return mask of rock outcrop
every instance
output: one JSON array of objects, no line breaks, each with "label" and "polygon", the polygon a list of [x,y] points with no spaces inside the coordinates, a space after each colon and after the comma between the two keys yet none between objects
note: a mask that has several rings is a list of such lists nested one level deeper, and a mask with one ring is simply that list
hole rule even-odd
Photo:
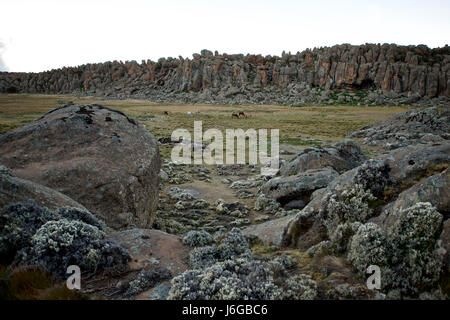
[{"label": "rock outcrop", "polygon": [[262,186],[261,191],[270,198],[274,199],[283,204],[285,204],[292,200],[302,200],[306,202],[309,202],[311,194],[318,189],[324,188],[335,178],[339,175],[335,170],[329,167],[318,169],[310,169],[296,175],[284,177],[284,176],[272,178]]},{"label": "rock outcrop", "polygon": [[[309,242],[310,236],[316,239],[327,238],[327,232],[326,223],[330,223],[328,230],[335,230],[336,224],[348,218],[336,217],[336,221],[332,221],[334,214],[340,211],[347,211],[343,215],[361,214],[355,221],[366,221],[372,217],[373,209],[381,204],[387,204],[401,192],[413,186],[423,178],[445,170],[450,163],[450,143],[436,145],[416,145],[398,149],[386,154],[382,154],[375,160],[369,160],[360,166],[344,173],[332,181],[325,190],[317,194],[305,208],[291,222],[284,241],[298,247],[307,248],[317,243]],[[434,187],[445,193],[445,184],[443,189],[437,188],[443,184],[438,184]],[[317,236],[318,230],[322,230],[321,237]],[[417,202],[421,198],[416,198],[410,204]],[[357,186],[363,185],[362,189]],[[379,211],[383,207],[378,207]]]},{"label": "rock outcrop", "polygon": [[243,233],[258,238],[266,245],[274,245],[282,247],[295,247],[306,251],[311,257],[336,256],[344,256],[361,276],[365,275],[368,266],[373,265],[380,267],[383,278],[381,291],[385,296],[398,297],[417,297],[430,294],[436,298],[449,293],[447,289],[435,290],[439,284],[447,282],[449,267],[448,223],[449,211],[449,187],[450,143],[444,142],[439,144],[417,144],[397,149],[366,161],[361,165],[340,175],[330,182],[328,186],[313,193],[312,199],[304,209],[294,216],[290,216],[249,227]]},{"label": "rock outcrop", "polygon": [[264,197],[257,198],[264,201],[260,201],[254,205],[258,208],[273,205],[273,199],[287,208],[302,208],[309,202],[314,191],[327,187],[331,181],[342,173],[360,165],[367,157],[362,152],[358,144],[349,140],[345,140],[328,147],[314,147],[303,150],[294,156],[287,162],[283,163],[279,171],[280,175],[271,179],[262,185],[261,190]]},{"label": "rock outcrop", "polygon": [[338,172],[342,173],[359,165],[367,158],[362,152],[358,144],[352,141],[344,140],[330,147],[314,147],[308,148],[298,153],[288,162],[283,164],[280,169],[280,176],[286,176],[295,175],[311,169],[317,169],[329,167]]},{"label": "rock outcrop", "polygon": [[16,177],[13,175],[11,170],[3,166],[0,166],[0,208],[10,204],[19,203],[35,203],[41,206],[54,210],[63,207],[75,207],[81,209],[86,210],[82,205],[65,195],[57,191],[34,182]]},{"label": "rock outcrop", "polygon": [[439,142],[450,139],[450,108],[446,107],[442,111],[437,108],[432,108],[421,110],[413,110],[402,113],[383,121],[371,125],[351,134],[350,137],[364,138],[364,142],[369,145],[377,145],[382,146],[388,149],[393,149],[406,146],[412,144],[428,143]]},{"label": "rock outcrop", "polygon": [[41,117],[21,127],[0,136],[0,147],[2,151],[0,163],[12,169],[16,176],[38,183],[56,190],[70,197],[81,204],[111,227],[116,229],[132,226],[144,227],[151,226],[158,199],[158,192],[160,163],[158,147],[155,138],[132,119],[120,112],[97,105],[72,105],[68,104],[52,110]]},{"label": "rock outcrop", "polygon": [[[322,103],[373,103],[377,104],[396,103],[414,104],[419,100],[440,97],[435,103],[447,103],[450,95],[449,63],[450,59],[450,48],[446,46],[442,48],[431,49],[425,46],[398,46],[394,44],[369,44],[357,46],[345,44],[331,47],[316,48],[293,54],[283,52],[282,57],[238,54],[231,55],[214,53],[204,49],[200,54],[194,54],[193,59],[177,58],[162,58],[155,62],[149,60],[138,63],[134,61],[121,62],[117,61],[66,68],[39,73],[0,73],[0,92],[55,93],[83,93],[114,97],[146,97],[158,101],[180,101],[218,103],[256,103],[260,104],[279,103],[289,103],[293,105],[300,105],[314,101]],[[342,94],[337,91],[347,89],[365,91]]]}]

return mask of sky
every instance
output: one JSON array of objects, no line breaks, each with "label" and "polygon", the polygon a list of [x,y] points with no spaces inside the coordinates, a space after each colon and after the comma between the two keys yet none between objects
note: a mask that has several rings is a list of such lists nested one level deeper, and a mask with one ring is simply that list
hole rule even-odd
[{"label": "sky", "polygon": [[450,1],[426,0],[390,1],[362,0],[356,1],[338,0],[295,0],[226,0],[222,1],[206,0],[179,1],[109,0],[0,0],[0,71],[21,72],[38,72],[62,67],[116,60],[156,60],[161,57],[190,57],[204,49],[231,54],[235,53],[273,55],[281,55],[282,51],[295,53],[304,49],[346,43],[354,44],[375,43],[395,43],[403,45],[412,45],[424,44],[430,47],[441,47],[450,42]]}]

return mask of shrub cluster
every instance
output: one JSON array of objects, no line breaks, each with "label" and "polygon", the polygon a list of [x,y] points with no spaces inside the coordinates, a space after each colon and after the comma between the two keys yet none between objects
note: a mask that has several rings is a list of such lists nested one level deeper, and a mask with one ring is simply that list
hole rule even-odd
[{"label": "shrub cluster", "polygon": [[[306,276],[295,277],[287,281],[288,269],[292,269],[296,263],[292,258],[283,254],[267,262],[254,259],[245,237],[239,228],[233,228],[229,233],[225,235],[218,245],[214,245],[195,248],[191,251],[190,262],[193,269],[186,271],[172,279],[168,299],[176,300],[181,299],[221,300],[236,299],[313,299],[316,295],[316,285],[314,281]],[[277,282],[273,278],[277,276]]]},{"label": "shrub cluster", "polygon": [[384,290],[399,290],[402,295],[414,296],[421,292],[432,288],[440,278],[445,252],[437,240],[441,231],[442,221],[442,215],[429,203],[423,203],[419,202],[410,207],[404,209],[398,213],[398,218],[392,227],[384,232],[376,225],[372,223],[361,225],[351,241],[348,254],[348,259],[359,272],[364,274],[368,265],[377,265],[381,268],[382,286]]},{"label": "shrub cluster", "polygon": [[14,265],[26,265],[39,267],[59,277],[65,277],[68,265],[78,265],[84,273],[91,274],[101,271],[115,272],[126,268],[128,261],[131,259],[129,253],[115,243],[105,240],[104,224],[86,210],[70,207],[65,207],[55,211],[30,203],[24,204],[14,204],[4,207],[0,213],[0,252],[9,256]]}]

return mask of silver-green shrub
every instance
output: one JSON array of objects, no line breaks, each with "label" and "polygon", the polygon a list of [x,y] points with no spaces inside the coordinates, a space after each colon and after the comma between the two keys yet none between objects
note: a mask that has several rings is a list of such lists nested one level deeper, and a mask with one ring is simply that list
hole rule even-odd
[{"label": "silver-green shrub", "polygon": [[89,274],[101,271],[119,271],[124,269],[130,259],[129,253],[119,246],[109,241],[104,240],[104,232],[96,227],[77,220],[60,219],[56,221],[50,221],[41,226],[33,236],[29,247],[25,248],[18,253],[15,263],[40,267],[52,273],[57,276],[64,277],[68,266],[71,265],[78,265],[82,271]]},{"label": "silver-green shrub", "polygon": [[192,268],[196,269],[209,267],[218,262],[232,259],[231,260],[239,258],[248,259],[252,259],[252,253],[246,240],[242,232],[239,228],[234,228],[227,233],[221,241],[219,245],[215,245],[199,247],[192,249],[190,253],[190,264]]},{"label": "silver-green shrub", "polygon": [[6,260],[13,260],[14,257],[19,250],[30,245],[31,239],[38,229],[44,224],[49,221],[59,219],[60,217],[57,213],[32,203],[20,203],[16,204],[13,204],[3,207],[0,212],[0,255]]},{"label": "silver-green shrub", "polygon": [[381,229],[375,223],[368,223],[361,225],[356,233],[353,237],[350,243],[347,258],[360,273],[365,274],[367,268],[371,265],[376,265],[380,267],[385,266],[388,262],[388,254],[389,252],[387,240]]},{"label": "silver-green shrub", "polygon": [[368,265],[378,265],[381,270],[381,283],[383,291],[398,290],[404,296],[416,296],[421,292],[432,289],[439,279],[442,271],[445,252],[437,240],[441,231],[443,216],[429,203],[419,203],[400,211],[396,221],[389,229],[384,232],[376,225],[372,223],[361,225],[351,241],[348,253],[348,259],[357,270],[364,276]]},{"label": "silver-green shrub", "polygon": [[391,249],[390,263],[393,276],[390,280],[391,286],[395,288],[399,288],[404,294],[415,294],[420,290],[431,289],[434,284],[438,281],[442,271],[445,252],[440,246],[438,240],[441,230],[443,217],[429,202],[425,203],[419,202],[412,206],[401,211],[398,219],[389,232],[388,238]]},{"label": "silver-green shrub", "polygon": [[274,284],[272,274],[269,268],[259,261],[238,258],[217,263],[205,269],[189,270],[172,279],[168,299],[171,300],[245,300],[250,299],[254,300],[281,299],[283,294],[279,287]]},{"label": "silver-green shrub", "polygon": [[300,274],[288,279],[286,282],[284,292],[284,299],[289,300],[314,300],[317,296],[317,285],[315,281],[309,276],[304,274]]},{"label": "silver-green shrub", "polygon": [[149,271],[145,270],[141,270],[141,271],[134,280],[130,281],[128,289],[124,295],[126,297],[131,297],[136,295],[152,287],[161,281],[166,280],[171,278],[171,274],[170,270],[164,267],[158,267]]},{"label": "silver-green shrub", "polygon": [[214,242],[213,236],[206,231],[203,230],[201,231],[192,230],[194,231],[189,231],[183,238],[183,244],[193,247],[198,246],[203,246],[211,244]]}]

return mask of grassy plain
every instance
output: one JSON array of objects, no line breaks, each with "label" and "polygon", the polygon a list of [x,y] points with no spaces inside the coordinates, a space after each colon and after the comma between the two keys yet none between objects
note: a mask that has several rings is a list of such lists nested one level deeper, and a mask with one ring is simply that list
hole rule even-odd
[{"label": "grassy plain", "polygon": [[[203,129],[216,128],[223,132],[227,129],[238,128],[247,129],[251,128],[280,129],[280,143],[296,146],[304,146],[320,144],[312,140],[338,141],[350,133],[368,125],[408,110],[408,107],[362,106],[307,106],[299,108],[284,106],[249,106],[203,105],[158,104],[145,100],[132,99],[118,100],[107,100],[97,97],[79,97],[72,95],[9,94],[0,94],[0,134],[25,124],[64,102],[71,101],[75,103],[94,103],[121,110],[142,124],[158,138],[163,137],[170,137],[173,130],[177,128],[185,128],[192,132],[194,120],[202,120]],[[250,117],[237,119],[230,116],[235,113],[243,111]],[[163,147],[161,151],[163,158],[170,151]],[[187,114],[192,111],[192,115]],[[165,115],[166,110],[169,114]]]}]

